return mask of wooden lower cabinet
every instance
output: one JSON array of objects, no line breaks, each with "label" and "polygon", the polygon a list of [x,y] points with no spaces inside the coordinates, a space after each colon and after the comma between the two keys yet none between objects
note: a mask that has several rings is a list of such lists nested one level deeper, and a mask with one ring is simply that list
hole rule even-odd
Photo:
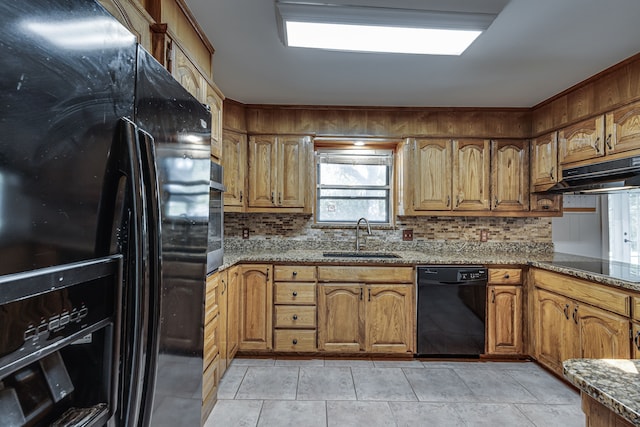
[{"label": "wooden lower cabinet", "polygon": [[365,288],[365,284],[333,284],[329,285],[318,284],[318,347],[319,351],[338,352],[359,352],[365,350],[363,330],[364,324],[364,306],[361,302]]},{"label": "wooden lower cabinet", "polygon": [[574,358],[629,358],[631,354],[629,334],[630,323],[628,318],[583,303],[577,302],[567,297],[536,288],[535,293],[535,318],[534,331],[536,343],[535,355],[538,361],[557,373],[562,375],[562,362],[567,359]]},{"label": "wooden lower cabinet", "polygon": [[523,350],[522,323],[523,316],[522,311],[522,287],[519,285],[488,285],[487,318],[487,331],[486,340],[487,346],[486,350],[487,354],[496,355],[515,355],[522,354]]},{"label": "wooden lower cabinet", "polygon": [[640,323],[636,322],[632,322],[632,357],[635,359],[640,359]]},{"label": "wooden lower cabinet", "polygon": [[227,358],[227,368],[235,356],[239,348],[240,324],[240,314],[241,310],[240,305],[240,285],[239,280],[240,274],[239,267],[235,266],[227,271]]},{"label": "wooden lower cabinet", "polygon": [[633,425],[625,419],[588,395],[582,392],[582,409],[585,414],[585,427],[632,427]]},{"label": "wooden lower cabinet", "polygon": [[239,350],[270,350],[272,346],[272,284],[271,265],[255,264],[257,265],[243,265],[239,267],[240,300],[241,302]]},{"label": "wooden lower cabinet", "polygon": [[332,283],[318,285],[318,347],[319,351],[350,353],[365,352],[384,353],[413,353],[414,339],[413,285],[392,284]]},{"label": "wooden lower cabinet", "polygon": [[205,301],[203,357],[203,377],[202,400],[202,421],[206,420],[217,400],[217,387],[220,379],[221,349],[221,310],[222,288],[221,273],[215,273],[207,277],[205,289]]}]

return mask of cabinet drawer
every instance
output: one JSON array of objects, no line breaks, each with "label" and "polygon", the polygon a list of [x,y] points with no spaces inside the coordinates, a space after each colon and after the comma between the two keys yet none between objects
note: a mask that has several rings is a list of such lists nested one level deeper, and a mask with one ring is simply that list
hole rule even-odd
[{"label": "cabinet drawer", "polygon": [[217,359],[205,369],[203,373],[203,388],[202,392],[203,396],[203,405],[204,407],[204,402],[208,402],[212,400],[211,405],[213,408],[213,403],[215,403],[216,397],[217,385],[219,381],[218,375],[219,358],[215,358]]},{"label": "cabinet drawer", "polygon": [[414,283],[415,276],[413,267],[393,267],[349,266],[318,266],[318,279],[323,281],[338,282],[385,283]]},{"label": "cabinet drawer", "polygon": [[489,284],[522,284],[522,273],[521,269],[513,268],[515,269],[507,268],[490,268],[488,271],[489,276],[488,281]]},{"label": "cabinet drawer", "polygon": [[281,351],[310,352],[316,351],[316,330],[299,330],[281,329],[274,331],[274,351]]},{"label": "cabinet drawer", "polygon": [[219,311],[218,290],[219,280],[217,279],[211,280],[207,279],[206,289],[205,304],[205,324],[209,323],[217,314]]},{"label": "cabinet drawer", "polygon": [[316,268],[312,266],[274,266],[274,280],[279,281],[314,281],[316,277]]},{"label": "cabinet drawer", "polygon": [[315,305],[316,301],[316,288],[315,283],[275,283],[274,288],[274,300],[275,304],[311,304]]},{"label": "cabinet drawer", "polygon": [[316,324],[316,306],[293,306],[283,305],[281,306],[275,306],[275,327],[278,328],[282,327],[295,328],[315,328]]},{"label": "cabinet drawer", "polygon": [[204,330],[204,334],[203,365],[205,368],[209,366],[216,356],[219,354],[218,341],[219,340],[218,333],[219,316],[215,316],[213,320],[205,325]]}]

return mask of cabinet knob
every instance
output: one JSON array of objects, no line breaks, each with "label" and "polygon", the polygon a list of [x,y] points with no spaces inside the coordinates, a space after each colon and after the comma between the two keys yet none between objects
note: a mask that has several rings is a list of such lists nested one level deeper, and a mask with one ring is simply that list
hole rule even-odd
[{"label": "cabinet knob", "polygon": [[294,314],[292,317],[293,320],[298,320],[298,318],[297,314]]},{"label": "cabinet knob", "polygon": [[297,276],[298,272],[297,274],[297,271],[293,271],[292,274],[294,277]]},{"label": "cabinet knob", "polygon": [[293,291],[292,294],[293,297],[297,297],[298,294],[297,291]]},{"label": "cabinet knob", "polygon": [[293,345],[297,345],[298,341],[297,339],[293,339],[292,342]]},{"label": "cabinet knob", "polygon": [[504,277],[505,279],[509,279],[510,277],[510,275],[509,274],[505,274]]}]

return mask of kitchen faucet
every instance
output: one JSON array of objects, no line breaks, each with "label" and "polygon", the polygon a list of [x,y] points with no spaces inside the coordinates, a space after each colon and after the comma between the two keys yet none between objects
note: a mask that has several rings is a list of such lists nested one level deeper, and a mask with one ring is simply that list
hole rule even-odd
[{"label": "kitchen faucet", "polygon": [[360,251],[360,233],[359,235],[360,225],[361,221],[364,221],[367,227],[367,234],[370,235],[372,234],[370,226],[368,220],[363,217],[359,219],[358,220],[356,224],[356,251]]}]

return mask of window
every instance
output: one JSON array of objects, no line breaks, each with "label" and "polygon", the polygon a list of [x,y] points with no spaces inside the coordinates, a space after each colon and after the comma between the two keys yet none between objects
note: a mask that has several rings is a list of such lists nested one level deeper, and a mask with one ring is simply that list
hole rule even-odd
[{"label": "window", "polygon": [[608,194],[608,201],[609,241],[609,254],[611,259],[636,265],[640,265],[640,192],[634,191],[634,192],[615,194]]},{"label": "window", "polygon": [[323,223],[355,223],[359,218],[364,217],[371,223],[389,224],[391,216],[391,183],[393,160],[393,150],[384,150],[322,149],[317,152],[317,176],[316,221]]}]

